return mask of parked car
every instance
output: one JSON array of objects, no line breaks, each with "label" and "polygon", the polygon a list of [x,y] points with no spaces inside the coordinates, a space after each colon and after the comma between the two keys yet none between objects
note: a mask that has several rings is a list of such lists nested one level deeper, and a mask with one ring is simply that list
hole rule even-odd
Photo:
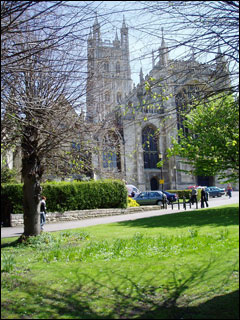
[{"label": "parked car", "polygon": [[208,193],[209,196],[214,198],[215,197],[220,197],[226,193],[217,187],[208,187],[204,190]]},{"label": "parked car", "polygon": [[178,200],[178,195],[174,193],[170,193],[166,191],[163,191],[163,192],[167,197],[168,203],[174,202]]},{"label": "parked car", "polygon": [[210,186],[209,188],[216,188],[220,190],[222,191],[220,192],[226,192],[225,188],[222,188],[214,186]]},{"label": "parked car", "polygon": [[146,191],[142,192],[134,198],[138,204],[143,205],[161,205],[165,202],[167,201],[167,196],[161,191]]},{"label": "parked car", "polygon": [[133,195],[133,191],[134,193],[134,197],[138,195],[138,193],[139,195],[141,191],[136,187],[133,185],[126,185],[126,187],[128,191],[128,196],[132,197]]}]

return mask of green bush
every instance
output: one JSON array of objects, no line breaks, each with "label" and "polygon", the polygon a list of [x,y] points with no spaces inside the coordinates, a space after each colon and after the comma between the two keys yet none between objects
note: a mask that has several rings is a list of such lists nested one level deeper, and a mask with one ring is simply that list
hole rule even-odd
[{"label": "green bush", "polygon": [[[70,210],[95,209],[96,208],[127,208],[127,190],[123,182],[116,180],[98,180],[100,181],[80,182],[50,182],[42,184],[42,193],[47,199],[47,212],[62,212]],[[10,201],[13,207],[13,213],[23,213],[23,193],[22,184],[7,184],[2,186],[1,191],[1,198]]]},{"label": "green bush", "polygon": [[16,169],[10,169],[7,167],[2,167],[1,170],[1,183],[18,183],[17,179],[18,177],[18,173]]},{"label": "green bush", "polygon": [[23,184],[2,184],[1,187],[1,206],[4,206],[10,203],[12,208],[13,213],[22,213],[23,211]]}]

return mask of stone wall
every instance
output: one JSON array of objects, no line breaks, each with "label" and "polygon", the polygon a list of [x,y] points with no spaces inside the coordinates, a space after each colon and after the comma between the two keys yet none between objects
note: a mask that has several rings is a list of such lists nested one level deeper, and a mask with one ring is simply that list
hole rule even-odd
[{"label": "stone wall", "polygon": [[[104,209],[84,210],[70,211],[66,211],[62,213],[57,212],[51,213],[47,213],[46,218],[46,223],[51,223],[58,222],[79,220],[86,219],[108,216],[120,215],[129,214],[141,211],[159,210],[160,206],[155,205],[157,206],[150,206],[132,207],[125,209]],[[23,214],[12,214],[11,217],[11,225],[12,227],[23,224]]]}]

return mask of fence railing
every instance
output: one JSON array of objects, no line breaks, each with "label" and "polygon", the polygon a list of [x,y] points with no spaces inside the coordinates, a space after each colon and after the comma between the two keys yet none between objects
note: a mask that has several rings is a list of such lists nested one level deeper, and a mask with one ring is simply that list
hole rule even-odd
[{"label": "fence railing", "polygon": [[[178,205],[178,210],[182,209],[181,208],[181,205],[183,205],[183,207],[186,211],[187,205],[188,205],[191,210],[192,205],[195,205],[193,204],[192,204],[190,200],[188,201],[187,202],[185,197],[183,197],[183,202],[180,202],[178,198],[177,202],[171,202],[170,204],[173,210],[175,204]],[[196,206],[196,209],[198,209],[198,201],[195,202]]]}]

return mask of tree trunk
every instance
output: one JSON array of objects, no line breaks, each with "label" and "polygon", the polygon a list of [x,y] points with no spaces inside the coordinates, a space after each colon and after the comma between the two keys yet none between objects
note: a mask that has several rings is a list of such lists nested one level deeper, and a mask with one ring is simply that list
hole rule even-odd
[{"label": "tree trunk", "polygon": [[39,207],[40,199],[40,194],[41,190],[39,181],[38,181],[37,177],[33,176],[27,177],[29,176],[26,176],[22,178],[24,179],[23,192],[24,200],[23,198],[24,210],[24,235],[27,236],[32,236],[40,234],[40,205]]},{"label": "tree trunk", "polygon": [[24,236],[34,236],[40,234],[40,199],[41,194],[40,179],[43,173],[38,154],[38,150],[37,146],[38,142],[38,133],[37,129],[30,126],[25,128],[25,134],[22,141],[22,152],[23,156],[22,161],[22,177],[24,185],[23,186],[23,195],[24,217]]}]

